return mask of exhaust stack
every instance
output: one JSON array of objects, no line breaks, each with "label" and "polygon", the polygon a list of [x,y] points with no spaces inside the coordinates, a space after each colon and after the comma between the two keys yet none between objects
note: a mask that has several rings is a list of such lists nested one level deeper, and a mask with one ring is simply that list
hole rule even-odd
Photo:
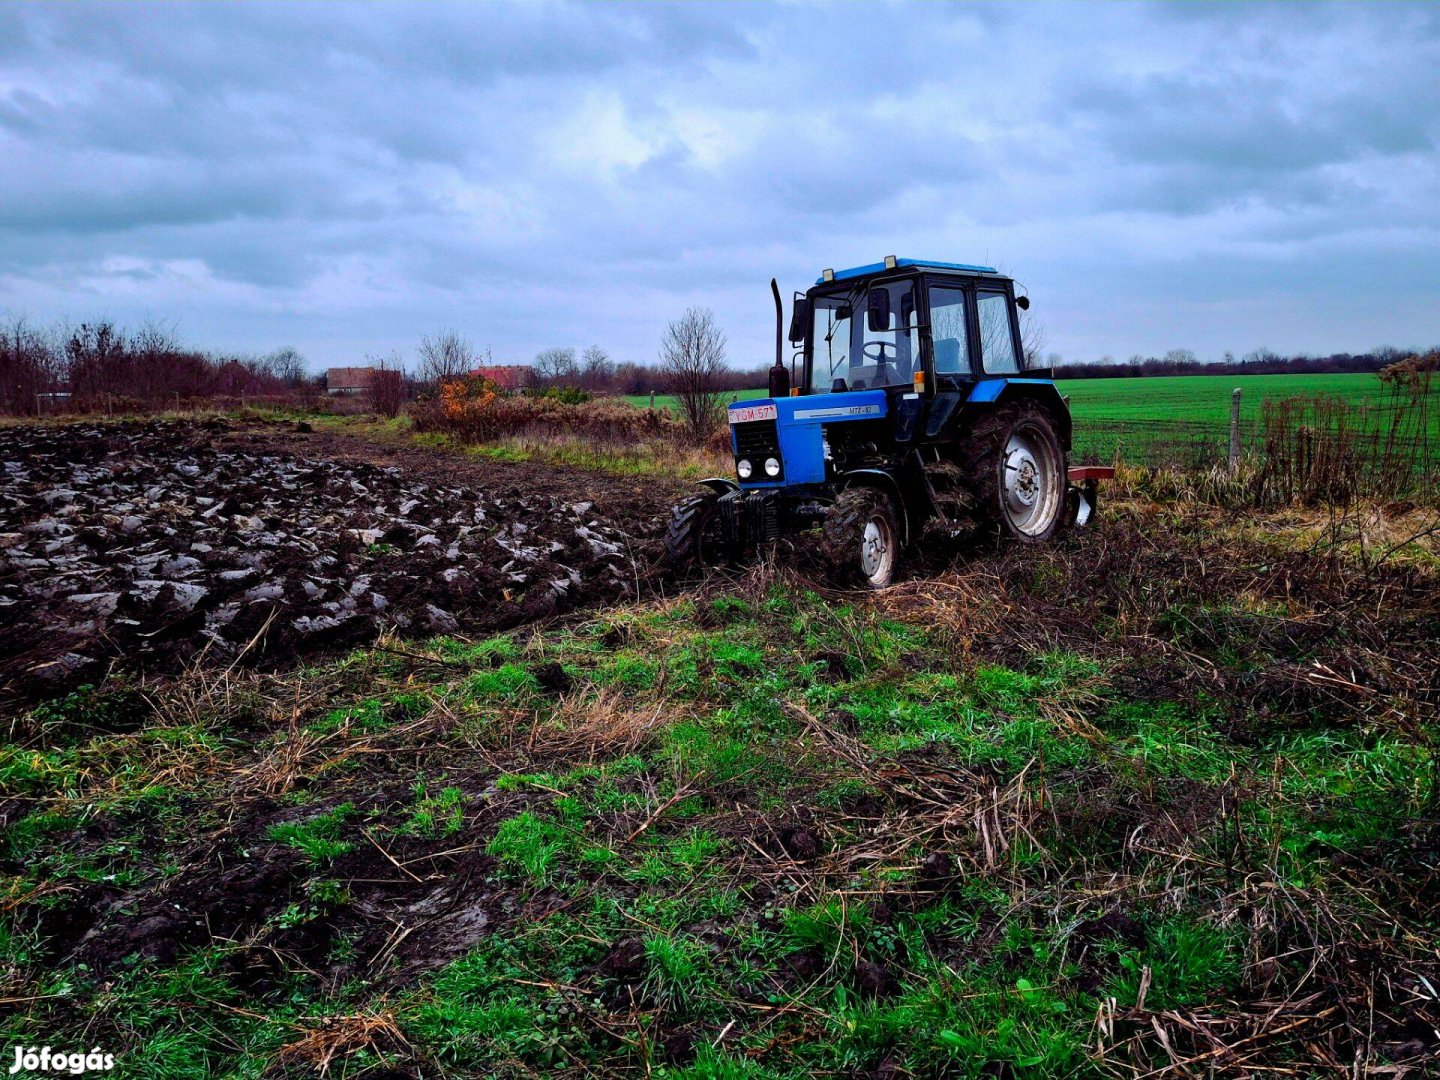
[{"label": "exhaust stack", "polygon": [[783,304],[777,280],[772,278],[771,285],[776,311],[776,335],[775,360],[769,374],[768,391],[771,398],[789,397],[790,391],[790,382],[789,373],[783,362]]}]

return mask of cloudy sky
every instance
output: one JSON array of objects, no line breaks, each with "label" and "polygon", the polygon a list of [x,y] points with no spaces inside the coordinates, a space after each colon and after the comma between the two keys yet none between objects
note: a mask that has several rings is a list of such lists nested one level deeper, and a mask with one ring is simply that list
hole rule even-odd
[{"label": "cloudy sky", "polygon": [[455,327],[503,361],[525,361],[543,346],[601,344],[619,359],[652,360],[665,323],[693,303],[713,308],[730,337],[732,362],[765,363],[773,347],[772,274],[786,292],[809,285],[820,269],[873,261],[886,254],[999,264],[1028,287],[1051,349],[1076,360],[1189,347],[1206,359],[1259,347],[1324,352],[1440,342],[1440,4],[802,4],[199,4],[0,4],[0,311],[37,319],[163,319],[197,345],[261,351],[294,344],[316,368],[396,349],[411,355],[421,333]]}]

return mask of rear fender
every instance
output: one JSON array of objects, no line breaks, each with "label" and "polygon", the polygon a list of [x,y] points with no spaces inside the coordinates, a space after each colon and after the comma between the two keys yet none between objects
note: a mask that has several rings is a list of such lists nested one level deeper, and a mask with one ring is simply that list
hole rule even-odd
[{"label": "rear fender", "polygon": [[973,387],[966,406],[962,411],[962,416],[973,417],[977,411],[1022,399],[1033,400],[1045,407],[1055,419],[1057,436],[1066,452],[1071,448],[1072,423],[1069,408],[1050,379],[984,379]]},{"label": "rear fender", "polygon": [[885,492],[894,502],[899,522],[903,532],[902,542],[906,544],[910,542],[911,526],[910,515],[902,489],[896,478],[886,471],[878,469],[856,469],[838,478],[840,490],[861,486],[871,487]]}]

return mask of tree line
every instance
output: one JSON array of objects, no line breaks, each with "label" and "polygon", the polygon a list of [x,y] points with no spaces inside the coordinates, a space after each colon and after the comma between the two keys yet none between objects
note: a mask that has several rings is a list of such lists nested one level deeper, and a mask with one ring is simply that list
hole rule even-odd
[{"label": "tree line", "polygon": [[178,402],[291,394],[315,389],[302,357],[291,347],[260,355],[201,351],[180,342],[172,328],[150,321],[131,332],[108,321],[44,328],[18,316],[0,324],[0,414],[27,415],[51,411],[97,411],[118,408],[161,408]]},{"label": "tree line", "polygon": [[[666,327],[655,366],[615,362],[603,348],[592,345],[579,354],[573,347],[552,347],[542,350],[527,367],[522,389],[552,390],[561,388],[596,395],[674,394],[685,425],[693,437],[703,441],[723,420],[726,395],[765,384],[769,367],[762,365],[750,371],[731,369],[726,360],[727,339],[710,310],[692,307]],[[421,339],[415,382],[421,392],[435,390],[449,380],[495,367],[488,349],[481,354],[457,332],[451,331]]]},{"label": "tree line", "polygon": [[[658,365],[616,360],[602,347],[594,344],[581,350],[571,346],[552,346],[539,351],[530,363],[522,365],[497,364],[489,348],[478,348],[458,331],[450,330],[421,338],[411,381],[419,393],[430,392],[443,381],[488,368],[518,366],[526,371],[520,385],[540,388],[569,387],[597,395],[640,396],[670,392],[671,377],[664,371],[667,354],[663,346]],[[747,369],[735,369],[723,364],[711,374],[718,392],[745,390],[765,385],[768,365],[763,364]],[[717,333],[712,314],[709,329]],[[688,312],[680,321],[685,321],[692,314]]]},{"label": "tree line", "polygon": [[[16,316],[0,324],[0,413],[12,415],[133,408],[152,409],[216,399],[254,399],[271,396],[309,399],[325,391],[324,377],[308,373],[303,356],[289,347],[262,354],[204,351],[182,343],[171,327],[150,321],[132,332],[109,321],[42,327]],[[614,360],[602,346],[543,348],[523,369],[525,389],[571,388],[595,395],[677,394],[689,400],[701,388],[707,403],[690,419],[698,427],[714,413],[712,397],[765,386],[769,364],[737,369],[726,362],[724,335],[708,310],[694,308],[669,325],[655,365]],[[1030,358],[1031,367],[1051,367],[1059,378],[1074,379],[1190,375],[1305,374],[1377,371],[1416,351],[1385,346],[1366,353],[1282,356],[1262,347],[1239,358],[1228,352],[1220,362],[1203,362],[1187,349],[1174,349],[1159,357],[1136,354],[1121,362],[1107,356],[1095,362],[1066,361],[1058,354]],[[365,365],[380,369],[387,413],[397,409],[404,398],[433,394],[444,380],[499,366],[488,348],[478,349],[458,331],[448,330],[422,337],[411,372],[400,354],[366,357]]]},{"label": "tree line", "polygon": [[1201,361],[1189,349],[1172,349],[1162,357],[1134,355],[1121,363],[1108,356],[1092,362],[1066,361],[1057,354],[1050,354],[1039,366],[1052,368],[1059,379],[1117,378],[1186,375],[1215,375],[1224,376],[1286,374],[1374,373],[1407,356],[1425,353],[1423,349],[1403,350],[1384,345],[1367,353],[1355,354],[1341,352],[1323,356],[1298,355],[1282,356],[1264,348],[1255,350],[1238,359],[1227,351],[1221,361]]},{"label": "tree line", "polygon": [[[25,416],[60,411],[150,410],[216,399],[311,398],[326,392],[324,375],[309,372],[303,356],[290,346],[259,354],[202,350],[182,342],[172,327],[149,321],[132,331],[108,320],[43,327],[20,316],[0,322],[0,414]],[[525,384],[536,388],[571,387],[597,395],[643,395],[669,392],[670,380],[659,366],[614,361],[602,347],[592,346],[579,353],[572,347],[543,349],[526,368]],[[422,337],[412,373],[401,354],[365,357],[363,364],[383,373],[378,380],[386,398],[432,393],[442,381],[496,365],[489,349],[477,349],[459,332],[447,331]],[[763,386],[765,367],[738,372],[722,365],[712,375],[717,392]]]}]

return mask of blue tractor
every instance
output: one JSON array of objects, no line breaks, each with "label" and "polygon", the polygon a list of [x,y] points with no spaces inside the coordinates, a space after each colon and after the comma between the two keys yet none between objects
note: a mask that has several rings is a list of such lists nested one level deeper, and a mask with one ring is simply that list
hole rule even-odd
[{"label": "blue tractor", "polygon": [[777,316],[776,351],[768,398],[734,403],[728,409],[736,476],[702,480],[703,490],[674,508],[666,539],[666,560],[675,568],[733,562],[748,549],[801,529],[819,529],[815,545],[835,578],[878,588],[892,583],[902,551],[934,526],[949,532],[987,530],[1023,544],[1044,543],[1068,525],[1085,523],[1095,503],[1095,480],[1109,470],[1067,470],[1072,418],[1048,371],[1031,370],[1021,343],[1019,312],[1030,307],[1026,296],[1016,297],[1014,281],[990,267],[888,257],[879,263],[838,271],[826,270],[810,291],[795,296],[788,337],[796,349],[789,370],[783,363],[783,310],[778,286],[772,281]]}]

